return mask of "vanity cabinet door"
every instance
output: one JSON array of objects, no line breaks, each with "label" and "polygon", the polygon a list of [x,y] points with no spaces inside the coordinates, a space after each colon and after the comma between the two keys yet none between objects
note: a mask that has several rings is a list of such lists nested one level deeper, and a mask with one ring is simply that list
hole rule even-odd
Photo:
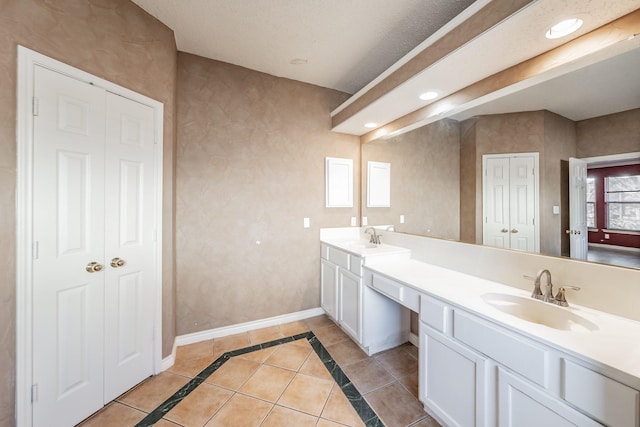
[{"label": "vanity cabinet door", "polygon": [[330,317],[337,320],[338,309],[337,290],[338,280],[337,274],[338,272],[338,267],[334,264],[324,259],[321,259],[321,306]]},{"label": "vanity cabinet door", "polygon": [[444,425],[464,427],[490,425],[486,421],[490,415],[486,409],[488,401],[493,401],[489,393],[487,374],[490,365],[488,359],[464,346],[437,333],[421,322],[420,326],[419,381],[419,396],[430,414]]},{"label": "vanity cabinet door", "polygon": [[338,322],[343,329],[354,338],[357,342],[361,342],[361,309],[361,278],[343,269],[339,269],[338,276],[338,290],[340,303],[338,309]]},{"label": "vanity cabinet door", "polygon": [[594,427],[602,425],[580,413],[562,402],[548,395],[533,385],[501,368],[498,368],[498,425],[512,427],[537,427],[542,426],[565,427],[573,426],[578,427]]}]

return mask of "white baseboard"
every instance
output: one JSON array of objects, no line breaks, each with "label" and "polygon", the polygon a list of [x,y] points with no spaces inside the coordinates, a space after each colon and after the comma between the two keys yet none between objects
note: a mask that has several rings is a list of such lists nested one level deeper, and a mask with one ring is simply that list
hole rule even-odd
[{"label": "white baseboard", "polygon": [[419,348],[419,338],[417,334],[411,333],[409,335],[409,342],[414,345],[414,346]]},{"label": "white baseboard", "polygon": [[313,317],[325,314],[325,311],[320,307],[315,308],[269,318],[222,327],[179,336],[175,337],[172,353],[162,360],[161,367],[163,371],[169,369],[175,362],[176,347],[196,343],[210,339],[214,339],[267,327],[273,326]]}]

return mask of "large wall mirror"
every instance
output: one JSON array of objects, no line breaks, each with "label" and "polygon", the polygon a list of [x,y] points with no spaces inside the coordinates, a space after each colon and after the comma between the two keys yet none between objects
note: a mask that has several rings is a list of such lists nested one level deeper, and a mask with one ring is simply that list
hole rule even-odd
[{"label": "large wall mirror", "polygon": [[[589,168],[626,166],[632,168],[618,175],[634,175],[640,166],[640,49],[634,49],[492,101],[446,117],[417,129],[389,138],[368,142],[362,145],[362,170],[366,171],[367,161],[391,163],[391,207],[367,207],[366,194],[362,195],[362,216],[368,217],[369,224],[393,224],[396,231],[481,244],[483,232],[482,155],[510,153],[539,153],[539,228],[539,247],[541,253],[556,256],[571,256],[571,236],[569,186],[569,158],[586,159]],[[591,223],[589,233],[592,241],[587,254],[588,260],[640,269],[640,250],[620,251],[621,259],[600,254],[600,248],[617,232],[607,233],[606,225]],[[640,231],[627,233],[634,246],[640,247]],[[587,206],[591,220],[601,211],[593,206]],[[625,205],[629,212],[640,211],[639,203]],[[361,188],[367,188],[367,175],[363,172]],[[635,184],[630,180],[625,188],[632,190]],[[624,197],[638,197],[630,193]]]}]

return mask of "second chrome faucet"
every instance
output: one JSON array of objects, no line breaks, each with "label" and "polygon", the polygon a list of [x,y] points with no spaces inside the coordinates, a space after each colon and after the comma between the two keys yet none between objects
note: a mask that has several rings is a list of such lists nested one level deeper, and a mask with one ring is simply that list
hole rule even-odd
[{"label": "second chrome faucet", "polygon": [[[559,288],[557,295],[554,296],[553,291],[553,287],[550,270],[544,269],[539,271],[536,275],[534,283],[534,288],[531,297],[537,299],[547,302],[553,303],[564,307],[568,306],[565,295],[566,289],[579,290],[581,288],[574,286],[564,286]],[[545,292],[542,294],[541,283],[542,276],[546,274],[547,278]]]}]

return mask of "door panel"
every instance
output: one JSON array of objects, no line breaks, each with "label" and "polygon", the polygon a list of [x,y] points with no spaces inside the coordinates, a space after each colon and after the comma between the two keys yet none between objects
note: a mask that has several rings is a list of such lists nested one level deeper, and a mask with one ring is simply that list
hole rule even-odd
[{"label": "door panel", "polygon": [[510,160],[510,220],[511,248],[531,252],[535,251],[535,227],[534,223],[535,205],[534,157],[512,157]]},{"label": "door panel", "polygon": [[33,229],[35,251],[33,265],[33,380],[38,389],[38,398],[33,405],[33,425],[73,425],[103,406],[103,312],[104,272],[89,273],[84,267],[91,262],[102,262],[104,257],[104,131],[105,115],[103,91],[41,67],[35,67],[35,93],[39,101],[38,115],[34,117]]},{"label": "door panel", "polygon": [[509,158],[487,158],[485,168],[485,181],[484,185],[485,197],[485,218],[483,230],[483,244],[505,248],[510,248],[509,231]]},{"label": "door panel", "polygon": [[[155,231],[154,212],[156,204],[154,190],[154,137],[153,132],[154,114],[152,108],[107,92],[107,123],[106,138],[108,149],[106,155],[106,218],[105,222],[106,246],[106,278],[105,301],[107,309],[105,313],[105,341],[114,344],[105,348],[105,377],[110,379],[105,384],[105,404],[153,373],[153,305],[148,303],[155,299]],[[114,259],[122,260],[123,266],[111,266]]]},{"label": "door panel", "polygon": [[569,158],[570,182],[569,192],[570,206],[570,258],[587,259],[588,241],[588,235],[586,205],[586,191],[587,163],[582,160],[574,158]]}]

